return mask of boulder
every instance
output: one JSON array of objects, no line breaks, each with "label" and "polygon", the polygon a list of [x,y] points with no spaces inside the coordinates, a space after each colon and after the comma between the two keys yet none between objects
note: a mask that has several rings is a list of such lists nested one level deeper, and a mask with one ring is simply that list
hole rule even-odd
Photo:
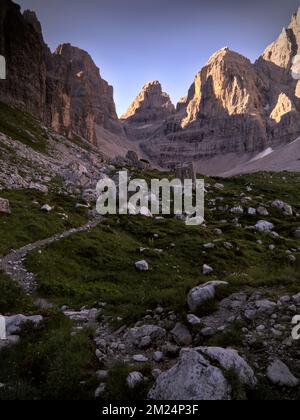
[{"label": "boulder", "polygon": [[224,369],[227,371],[233,370],[239,378],[240,382],[244,385],[251,387],[257,386],[257,380],[253,370],[244,359],[240,356],[236,350],[231,349],[227,349],[215,347],[201,347],[196,350],[201,352],[204,356],[209,358],[210,361],[217,362]]},{"label": "boulder", "polygon": [[161,374],[157,379],[147,397],[151,400],[171,400],[175,401],[182,400],[186,401],[193,400],[203,401],[204,400],[230,400],[231,388],[220,369],[211,365],[196,349],[182,349],[178,362],[169,370]]},{"label": "boulder", "polygon": [[274,225],[270,222],[262,220],[255,225],[256,230],[260,231],[261,232],[270,232],[274,229]]},{"label": "boulder", "polygon": [[6,199],[0,198],[0,214],[11,214],[10,204],[8,200]]},{"label": "boulder", "polygon": [[145,337],[150,338],[151,341],[150,344],[153,344],[165,339],[166,335],[166,330],[158,326],[154,325],[144,325],[144,326],[132,328],[128,330],[126,337],[126,341],[130,344],[136,347],[141,347],[141,343],[142,344]]},{"label": "boulder", "polygon": [[25,323],[26,322],[30,322],[36,325],[42,321],[43,317],[40,315],[29,316],[25,316],[21,314],[10,316],[5,317],[6,325],[6,333],[9,335],[15,334],[19,332],[20,330],[21,324]]},{"label": "boulder", "polygon": [[292,206],[291,206],[284,202],[280,200],[276,200],[272,202],[272,207],[277,209],[281,211],[285,216],[291,216],[293,215],[293,211]]},{"label": "boulder", "polygon": [[140,271],[144,272],[149,271],[149,266],[147,262],[148,261],[143,260],[141,261],[139,261],[135,263],[135,266],[138,271]]},{"label": "boulder", "polygon": [[171,333],[175,342],[180,346],[190,346],[193,340],[191,335],[189,331],[186,326],[181,323],[177,323],[173,330],[172,329]]},{"label": "boulder", "polygon": [[212,281],[205,284],[197,286],[190,291],[187,298],[187,302],[189,307],[191,311],[196,311],[200,308],[203,303],[209,300],[214,299],[215,295],[216,289],[217,288],[221,286],[228,286],[228,283],[223,281]]},{"label": "boulder", "polygon": [[277,360],[273,361],[271,365],[268,367],[267,372],[267,377],[270,381],[272,384],[285,387],[295,387],[299,385],[299,380],[293,375],[289,369],[281,360],[277,359]]}]

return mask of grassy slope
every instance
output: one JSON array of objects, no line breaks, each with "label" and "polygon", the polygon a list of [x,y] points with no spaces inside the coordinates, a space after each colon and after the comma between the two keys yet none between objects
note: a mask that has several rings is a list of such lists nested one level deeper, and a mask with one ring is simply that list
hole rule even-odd
[{"label": "grassy slope", "polygon": [[0,102],[0,132],[5,134],[15,139],[37,151],[44,153],[46,153],[48,148],[49,138],[46,131],[36,119],[29,114],[25,113]]},{"label": "grassy slope", "polygon": [[[90,233],[84,233],[49,246],[41,254],[34,252],[29,257],[27,263],[29,269],[37,274],[41,294],[59,302],[79,307],[85,304],[92,304],[98,301],[107,301],[113,313],[124,316],[133,321],[139,318],[146,310],[158,304],[166,305],[180,313],[185,314],[185,300],[187,292],[191,287],[208,280],[202,274],[202,264],[210,264],[215,270],[210,279],[228,280],[232,286],[228,291],[253,289],[259,286],[270,286],[269,293],[275,293],[280,287],[296,293],[300,290],[299,257],[296,264],[290,264],[287,259],[286,250],[295,249],[300,245],[300,241],[293,238],[292,231],[299,226],[297,217],[285,218],[275,209],[270,209],[270,216],[265,218],[275,224],[276,230],[285,238],[273,239],[265,234],[239,228],[232,223],[234,216],[228,213],[212,212],[207,208],[206,215],[208,227],[188,227],[183,223],[169,218],[161,222],[152,219],[133,217],[112,218],[108,220],[108,226],[101,226]],[[289,174],[284,181],[281,175],[258,174],[223,181],[225,187],[224,191],[215,191],[207,195],[207,200],[221,196],[225,198],[220,204],[240,205],[240,195],[251,182],[253,185],[252,200],[247,207],[269,202],[277,198],[282,198],[299,209],[298,195],[300,175]],[[140,273],[135,270],[134,262],[145,258],[149,263],[151,270],[147,273]],[[253,225],[262,218],[244,215],[239,219],[244,226]],[[215,248],[204,252],[203,244],[215,240]],[[223,247],[223,241],[231,242],[235,248],[229,251]],[[212,230],[217,227],[223,230],[223,236],[216,235]],[[276,250],[271,252],[268,248],[268,244],[276,244]],[[140,252],[139,247],[150,248],[143,253]],[[263,246],[256,243],[259,239],[263,240]],[[154,250],[163,249],[162,255]],[[221,223],[221,219],[227,219],[228,223]]]},{"label": "grassy slope", "polygon": [[[75,198],[66,197],[53,192],[46,195],[35,190],[13,190],[9,191],[1,191],[1,197],[9,200],[12,210],[12,214],[8,216],[0,215],[0,230],[1,234],[0,249],[0,255],[5,255],[12,249],[16,249],[29,243],[52,236],[52,235],[84,224],[87,220],[86,210],[82,209],[76,209],[75,206],[77,202]],[[41,211],[41,205],[48,204],[55,209],[49,213]],[[67,215],[67,218],[62,215]]]}]

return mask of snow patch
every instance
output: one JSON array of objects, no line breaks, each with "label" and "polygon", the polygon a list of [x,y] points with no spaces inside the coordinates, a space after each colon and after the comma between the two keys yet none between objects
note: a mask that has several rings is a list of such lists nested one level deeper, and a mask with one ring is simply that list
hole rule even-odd
[{"label": "snow patch", "polygon": [[268,148],[249,161],[249,162],[253,162],[261,159],[273,153],[275,151],[270,147]]}]

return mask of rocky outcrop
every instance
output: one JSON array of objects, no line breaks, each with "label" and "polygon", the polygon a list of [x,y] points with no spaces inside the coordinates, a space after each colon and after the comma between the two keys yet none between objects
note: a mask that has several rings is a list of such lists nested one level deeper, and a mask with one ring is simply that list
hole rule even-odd
[{"label": "rocky outcrop", "polygon": [[132,123],[140,123],[147,124],[152,123],[158,120],[163,120],[174,114],[175,110],[174,106],[172,103],[168,94],[162,91],[162,87],[159,81],[151,81],[144,86],[139,94],[134,101],[130,106],[126,113],[122,115],[122,119]]},{"label": "rocky outcrop", "polygon": [[150,391],[148,397],[153,400],[230,400],[231,388],[220,369],[211,365],[196,349],[185,349],[181,351],[180,358],[177,364],[170,369],[159,376],[154,386]]},{"label": "rocky outcrop", "polygon": [[22,16],[19,5],[14,4],[11,0],[2,0],[0,6],[0,54],[4,56],[6,60],[7,70],[7,80],[0,80],[0,100],[17,106],[26,109],[26,111],[32,113],[40,118],[45,118],[47,74],[47,49],[41,40],[41,36],[27,20]]},{"label": "rocky outcrop", "polygon": [[121,118],[127,135],[131,140],[146,140],[151,137],[162,125],[168,118],[175,114],[175,108],[170,99],[169,95],[162,91],[162,85],[157,81],[151,81],[144,86],[125,114],[123,114]]},{"label": "rocky outcrop", "polygon": [[113,96],[113,88],[105,81],[101,78],[99,70],[88,53],[69,44],[63,44],[58,47],[53,55],[52,67],[49,73],[50,122],[53,129],[72,137],[72,133],[78,134],[89,141],[90,143],[97,144],[97,127],[103,127],[111,131],[117,131],[117,116]]},{"label": "rocky outcrop", "polygon": [[[7,66],[7,80],[0,80],[0,100],[23,109],[36,116],[53,129],[73,139],[79,136],[112,155],[117,155],[122,148],[117,146],[118,141],[109,138],[110,133],[121,135],[123,131],[118,121],[113,98],[113,89],[106,81],[101,78],[99,70],[88,53],[68,44],[61,44],[52,55],[44,41],[41,26],[34,12],[26,10],[22,16],[19,6],[9,0],[2,0],[0,6],[0,54],[6,58]],[[110,149],[105,144],[110,142],[116,146]]]}]

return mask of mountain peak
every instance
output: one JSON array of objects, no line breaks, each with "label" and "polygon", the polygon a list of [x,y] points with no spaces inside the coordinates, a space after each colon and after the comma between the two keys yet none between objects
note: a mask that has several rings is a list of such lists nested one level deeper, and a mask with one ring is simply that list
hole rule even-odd
[{"label": "mountain peak", "polygon": [[162,87],[160,82],[156,80],[147,83],[143,87],[139,94],[128,109],[126,113],[121,116],[122,120],[127,120],[131,122],[144,123],[148,123],[154,121],[163,120],[167,118],[175,112],[175,108],[168,94],[162,91]]}]

